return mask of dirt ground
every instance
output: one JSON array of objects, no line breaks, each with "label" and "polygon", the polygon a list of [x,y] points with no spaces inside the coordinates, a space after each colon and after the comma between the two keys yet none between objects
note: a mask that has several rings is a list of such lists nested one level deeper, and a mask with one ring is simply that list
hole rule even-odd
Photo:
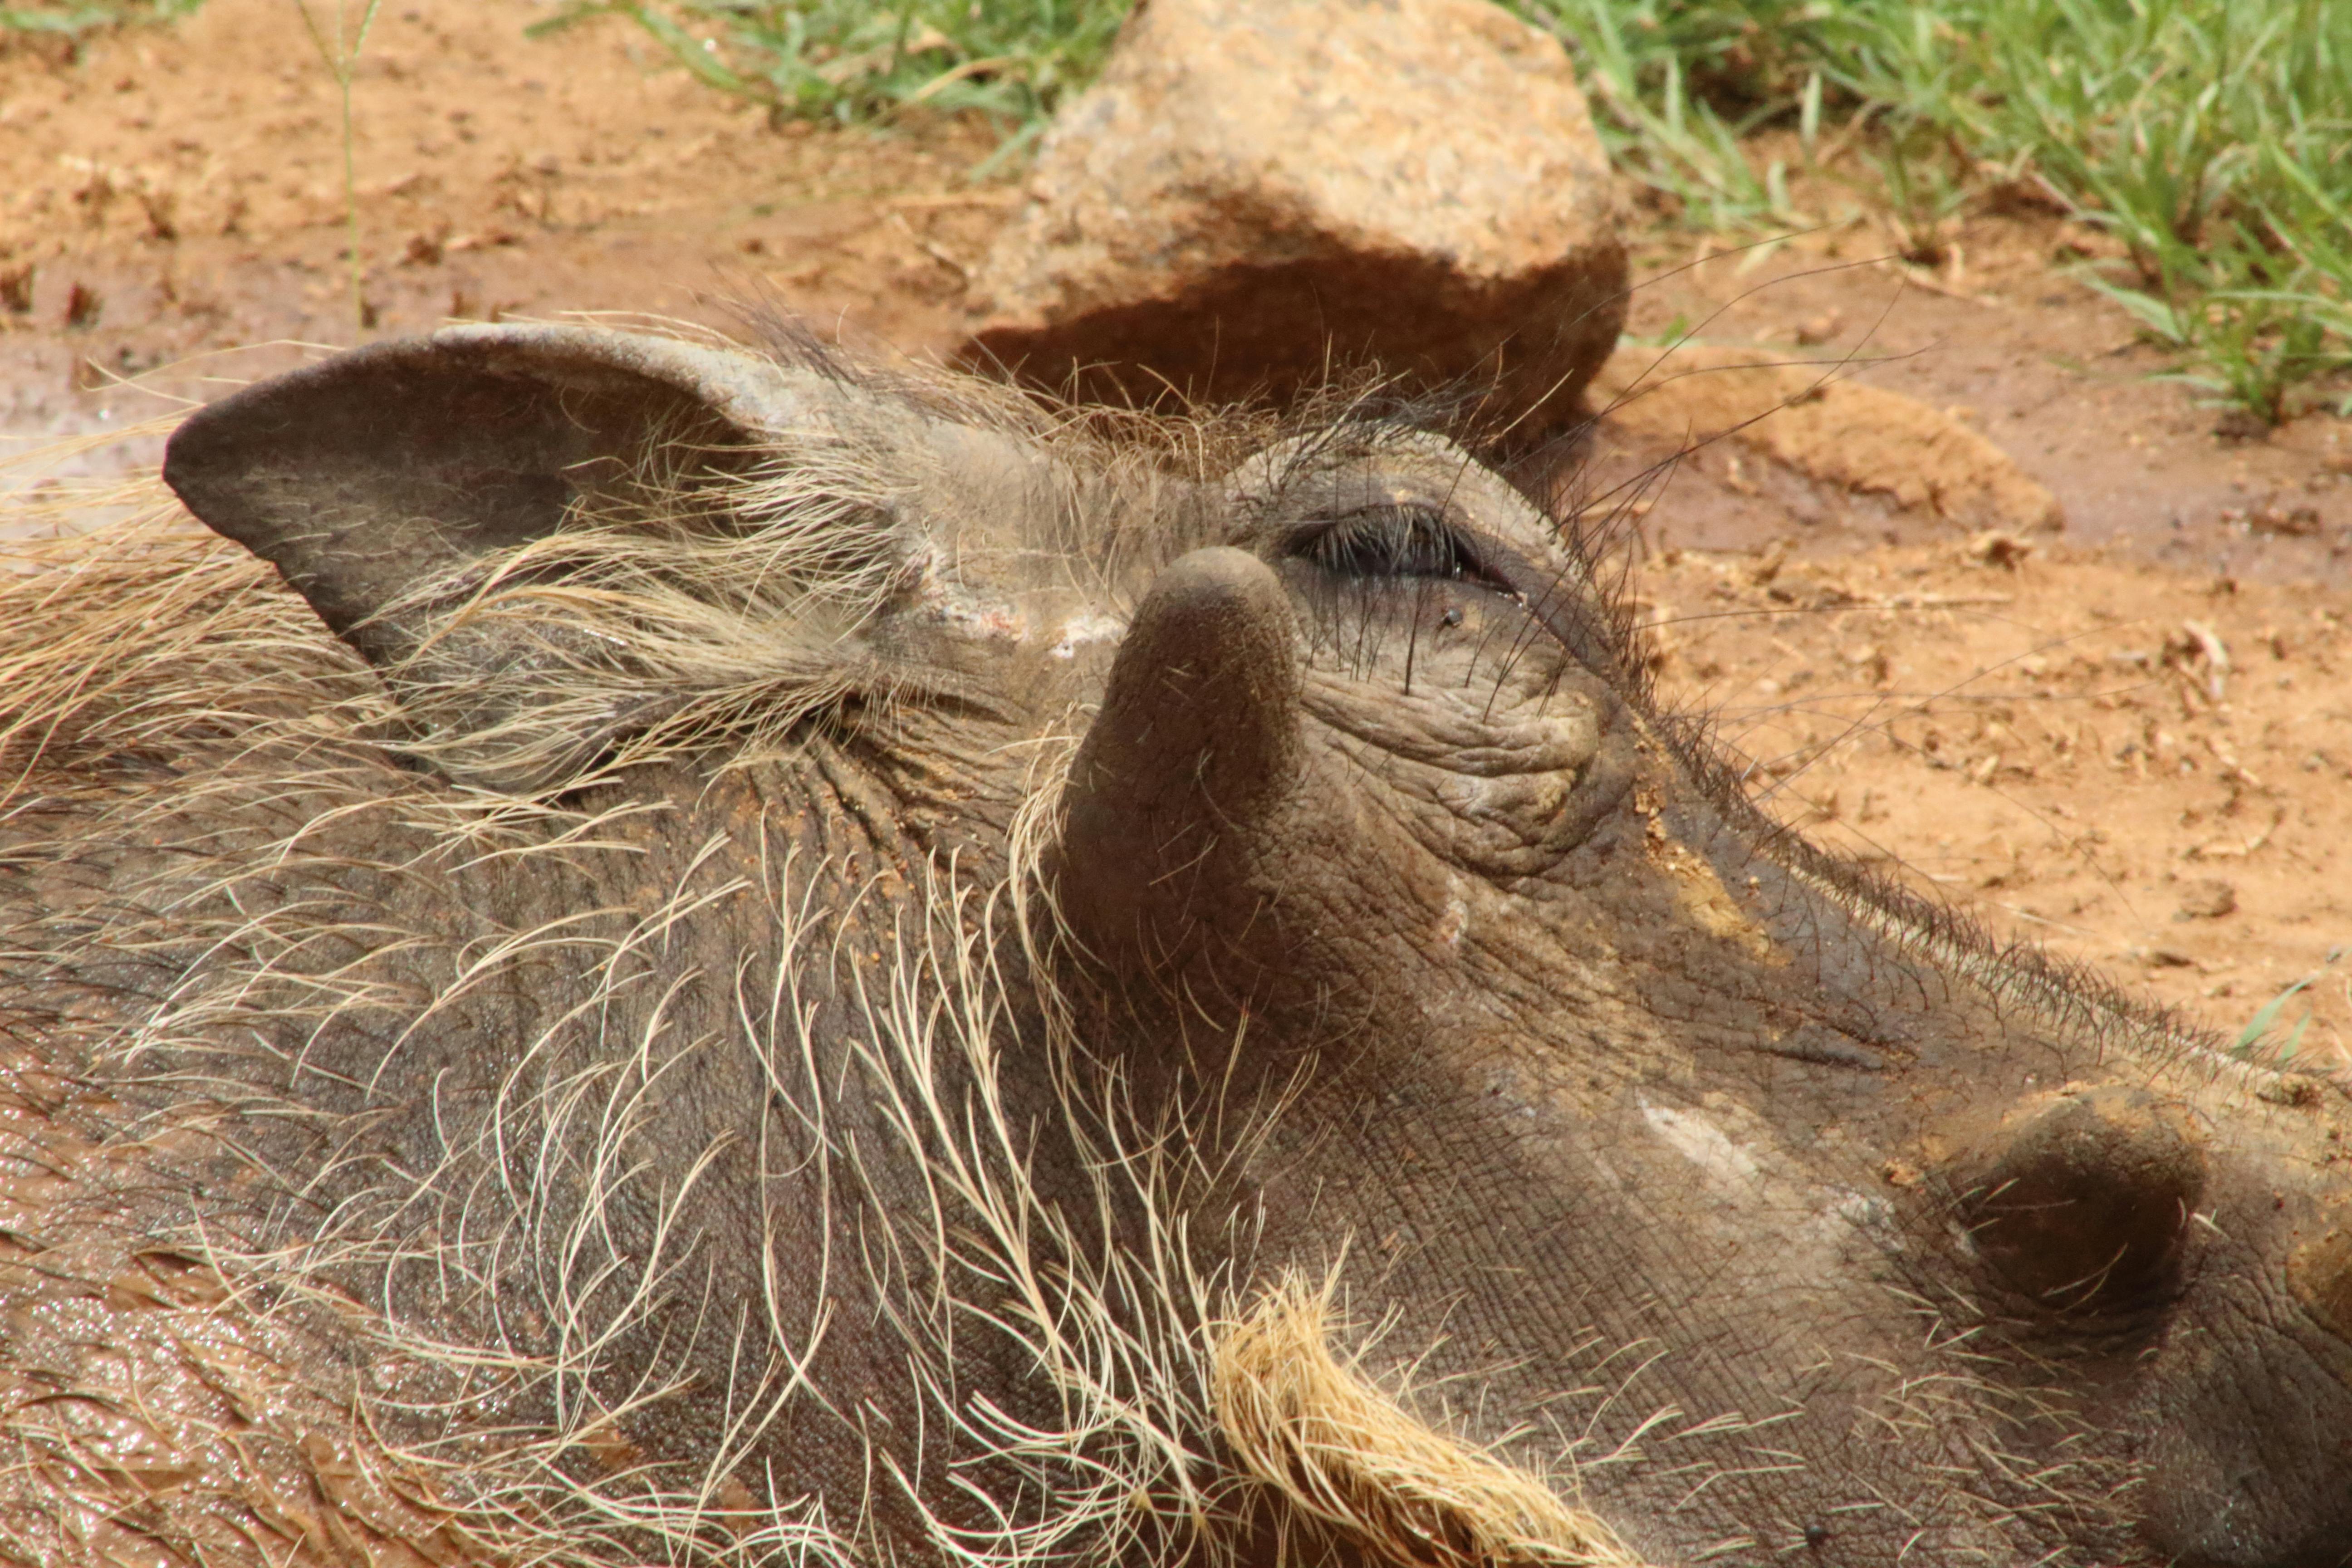
[{"label": "dirt ground", "polygon": [[[1906,396],[1912,416],[1983,437],[1937,447],[2046,489],[2064,530],[1995,531],[1892,461],[1733,438],[1678,457],[1686,431],[1629,404],[1583,453],[1586,491],[1622,486],[1646,562],[1636,589],[1661,640],[1661,682],[1675,701],[1713,712],[1775,811],[2021,935],[2102,965],[2233,1033],[2287,983],[2320,972],[2282,1018],[2313,1013],[2306,1058],[2352,1060],[2352,962],[2326,963],[2352,928],[2352,423],[2318,414],[2257,439],[2179,386],[2146,379],[2162,362],[2074,272],[2105,243],[2084,226],[2028,205],[1966,220],[1934,271],[1896,261],[1891,227],[1864,205],[1858,216],[1759,249],[1657,226],[1640,233],[1629,342],[1608,384],[1638,395],[1659,342],[1681,335]],[[1015,184],[968,177],[993,143],[982,130],[930,124],[885,133],[782,129],[691,82],[639,34],[613,23],[525,40],[551,7],[526,0],[396,0],[384,10],[354,89],[364,283],[372,335],[423,330],[446,319],[609,310],[726,324],[742,300],[780,304],[861,345],[926,355],[956,341],[970,273],[1021,195]],[[77,53],[16,40],[0,51],[0,453],[120,426],[356,338],[345,277],[337,101],[289,0],[215,0],[185,25],[98,38]],[[1798,199],[1841,212],[1834,165]],[[152,438],[92,461],[152,463]]]},{"label": "dirt ground", "polygon": [[2339,584],[2257,583],[2183,571],[2109,550],[2050,547],[2023,556],[1948,543],[1818,556],[1668,549],[1641,575],[1637,609],[1654,633],[1661,689],[1679,709],[1710,715],[1724,738],[1753,763],[1749,780],[1770,811],[1820,840],[1893,870],[1923,891],[1972,908],[1997,930],[2091,962],[2236,1034],[2265,1001],[2315,970],[2325,975],[2281,1013],[2286,1026],[2314,1013],[2300,1049],[2314,1060],[2336,1060],[2352,1034],[2352,961],[2331,965],[2330,950],[2352,941],[2352,596]]}]

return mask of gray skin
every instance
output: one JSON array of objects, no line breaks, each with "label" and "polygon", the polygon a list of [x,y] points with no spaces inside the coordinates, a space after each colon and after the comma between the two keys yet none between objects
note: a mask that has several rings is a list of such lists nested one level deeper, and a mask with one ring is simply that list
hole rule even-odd
[{"label": "gray skin", "polygon": [[[1433,438],[1341,426],[1207,475],[1105,475],[1020,429],[782,349],[772,360],[568,330],[503,329],[360,351],[209,406],[174,437],[165,477],[202,521],[274,563],[334,634],[397,682],[436,627],[404,592],[456,564],[567,526],[568,506],[665,441],[723,474],[779,431],[855,430],[864,460],[905,476],[883,521],[908,565],[878,611],[850,629],[862,682],[749,763],[720,738],[564,791],[568,773],[656,720],[616,710],[560,766],[441,742],[503,719],[497,678],[530,650],[455,641],[488,695],[352,754],[389,789],[533,792],[607,826],[561,852],[452,856],[415,826],[317,826],[314,855],[236,874],[343,933],[283,971],[372,976],[371,999],[324,1018],[253,1002],[249,1048],[166,1045],[131,1059],[121,1029],[239,957],[230,921],[199,910],[186,938],[16,970],[26,1016],[104,1016],[49,1052],[146,1119],[226,1104],[134,1212],[164,1225],[189,1194],[255,1253],[359,1214],[410,1237],[494,1221],[466,1289],[412,1259],[323,1265],[352,1296],[450,1340],[547,1353],[550,1305],[584,1299],[622,1329],[589,1377],[610,1405],[655,1372],[689,1383],[622,1423],[635,1455],[692,1468],[716,1451],[746,1373],[742,1303],[769,1296],[791,1323],[834,1322],[803,1347],[810,1389],[749,1447],[732,1479],[753,1496],[825,1497],[866,1552],[936,1558],[935,1518],[973,1528],[1033,1470],[979,1462],[950,1486],[941,1463],[964,1452],[910,1382],[906,1322],[940,1292],[962,1301],[950,1399],[1050,1426],[1060,1398],[1019,1336],[992,1330],[1003,1282],[911,1237],[940,1209],[917,1154],[859,1089],[874,989],[905,969],[908,936],[985,953],[1003,977],[995,1071],[1040,1203],[1070,1226],[1042,1268],[1145,1245],[1142,1199],[1097,1204],[1087,1139],[1182,1144],[1189,1266],[1242,1301],[1286,1273],[1337,1275],[1352,1320],[1384,1323],[1372,1364],[1420,1359],[1407,1403],[1424,1419],[1556,1476],[1648,1562],[2322,1568],[2352,1561],[2352,1277],[2339,1089],[2233,1058],[2210,1039],[1874,882],[1759,818],[1697,726],[1659,711],[1621,617],[1562,531],[1493,475]],[[183,806],[145,843],[74,841],[67,805],[17,810],[12,844],[73,843],[68,872],[15,870],[10,919],[83,923],[154,883],[159,842],[234,868],[310,810],[295,792],[257,805]],[[938,868],[1002,885],[1044,736],[1081,737],[1028,890],[1059,936],[1029,943],[935,895]],[[596,1185],[553,1110],[568,1071],[646,1043],[668,1070],[622,1136],[632,1174]],[[806,1056],[785,1082],[740,1003],[745,974],[791,973],[807,998]],[[609,1306],[588,1262],[532,1250],[594,1207],[604,1259],[668,1258],[644,1310]],[[452,982],[435,958],[576,916],[577,931]],[[656,908],[691,908],[600,994],[585,970]],[[786,943],[767,887],[818,908],[826,940]],[[807,1142],[803,1096],[827,1099],[833,1164],[779,1156]],[[1071,1110],[1071,1079],[1117,1086],[1097,1124]],[[126,790],[155,788],[173,759],[115,762]],[[1046,985],[1080,1051],[1048,1047]],[[263,1195],[226,1196],[229,1172],[266,1172]],[[933,1088],[968,1094],[974,1068],[945,1063]],[[1165,1312],[1129,1304],[1146,1340]],[[535,1394],[511,1418],[556,1419]]]}]

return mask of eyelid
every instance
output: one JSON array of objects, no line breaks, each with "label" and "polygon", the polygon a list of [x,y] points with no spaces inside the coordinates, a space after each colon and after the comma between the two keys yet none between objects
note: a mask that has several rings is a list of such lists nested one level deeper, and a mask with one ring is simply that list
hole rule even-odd
[{"label": "eyelid", "polygon": [[1342,514],[1312,520],[1300,527],[1286,540],[1283,553],[1338,574],[1364,580],[1424,578],[1470,583],[1516,599],[1521,596],[1488,563],[1483,539],[1454,524],[1440,508],[1409,502],[1391,502],[1358,509]]}]

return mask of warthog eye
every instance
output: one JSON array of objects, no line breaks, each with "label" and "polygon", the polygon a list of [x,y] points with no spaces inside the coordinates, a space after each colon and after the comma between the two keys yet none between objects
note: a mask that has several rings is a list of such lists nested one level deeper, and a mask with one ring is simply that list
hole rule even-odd
[{"label": "warthog eye", "polygon": [[1287,553],[1340,576],[1354,578],[1427,577],[1473,581],[1507,594],[1510,590],[1490,572],[1474,543],[1448,523],[1443,514],[1431,507],[1405,504],[1372,506],[1336,518],[1318,520],[1301,529],[1290,541]]}]

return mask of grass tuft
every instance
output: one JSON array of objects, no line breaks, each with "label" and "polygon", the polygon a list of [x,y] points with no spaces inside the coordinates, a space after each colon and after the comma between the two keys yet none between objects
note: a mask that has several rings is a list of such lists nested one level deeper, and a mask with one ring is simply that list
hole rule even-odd
[{"label": "grass tuft", "polygon": [[914,110],[985,115],[1015,139],[1034,135],[1066,96],[1091,79],[1129,8],[1128,0],[902,0],[893,5],[856,0],[572,0],[565,10],[529,29],[534,37],[601,16],[622,16],[638,25],[705,84],[766,106],[774,122],[795,119],[874,124]]},{"label": "grass tuft", "polygon": [[17,4],[0,5],[0,33],[44,34],[75,39],[91,31],[127,24],[165,22],[191,14],[204,0],[18,0]]},{"label": "grass tuft", "polygon": [[1825,117],[1874,169],[1912,260],[1938,262],[1947,222],[1993,188],[2023,189],[2116,236],[2131,258],[2122,275],[2088,278],[2180,358],[2179,377],[2275,423],[2331,394],[2352,410],[2352,6],[2329,0],[1512,0],[1514,8],[1564,37],[1587,77],[1619,165],[1706,226],[1807,222],[1788,209],[1775,167],[1757,171],[1740,137],[1762,124],[1794,124],[1809,154],[1820,147]]},{"label": "grass tuft", "polygon": [[2260,1058],[2275,1066],[2284,1067],[2295,1058],[2315,1013],[2308,1007],[2290,1030],[2280,1028],[2281,1016],[2292,999],[2324,979],[2326,968],[2335,964],[2350,950],[2343,945],[2329,949],[2321,967],[2290,984],[2256,1011],[2234,1040],[2232,1053],[2242,1058]]}]

